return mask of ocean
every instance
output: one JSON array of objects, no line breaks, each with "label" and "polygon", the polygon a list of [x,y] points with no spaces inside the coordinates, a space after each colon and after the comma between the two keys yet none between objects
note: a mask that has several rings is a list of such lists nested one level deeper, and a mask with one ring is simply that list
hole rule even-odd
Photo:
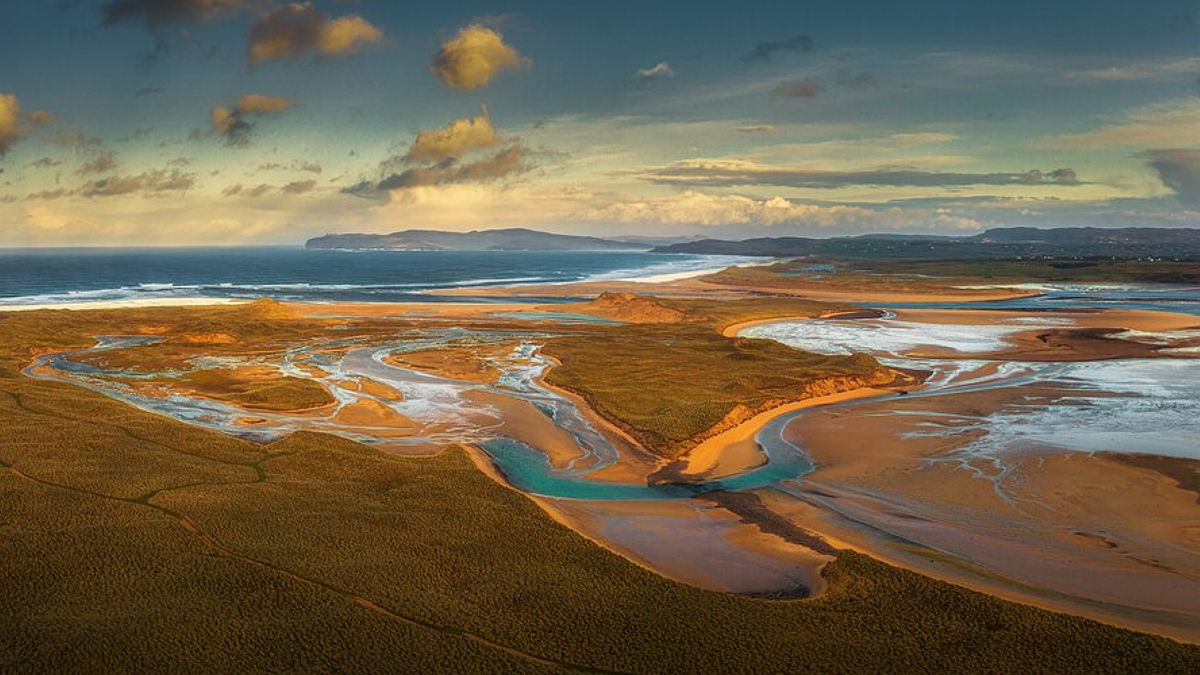
[{"label": "ocean", "polygon": [[0,308],[180,304],[268,297],[283,301],[318,302],[364,302],[497,301],[498,296],[452,297],[429,294],[438,289],[499,287],[522,284],[551,284],[587,280],[662,279],[693,275],[731,265],[763,260],[733,256],[709,256],[642,252],[430,251],[361,251],[308,250],[294,247],[211,248],[47,249],[0,249]]}]

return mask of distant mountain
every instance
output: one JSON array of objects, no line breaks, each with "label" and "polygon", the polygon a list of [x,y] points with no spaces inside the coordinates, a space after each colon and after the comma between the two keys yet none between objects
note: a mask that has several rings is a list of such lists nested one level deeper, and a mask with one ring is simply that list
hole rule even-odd
[{"label": "distant mountain", "polygon": [[790,257],[820,257],[854,259],[1011,259],[1039,257],[1090,258],[1200,260],[1200,228],[1128,228],[1116,229],[1094,228],[994,228],[977,235],[962,237],[945,237],[886,235],[871,235],[822,239],[799,237],[758,238],[739,241],[707,240],[677,244],[656,248],[658,252]]},{"label": "distant mountain", "polygon": [[462,232],[412,229],[385,234],[329,234],[308,240],[305,246],[309,249],[438,251],[534,251],[603,250],[645,250],[652,247],[643,243],[618,241],[586,236],[563,235],[519,228]]},{"label": "distant mountain", "polygon": [[657,247],[703,240],[706,238],[700,235],[678,236],[654,236],[624,235],[608,238],[612,240],[626,243],[643,245],[647,247]]}]

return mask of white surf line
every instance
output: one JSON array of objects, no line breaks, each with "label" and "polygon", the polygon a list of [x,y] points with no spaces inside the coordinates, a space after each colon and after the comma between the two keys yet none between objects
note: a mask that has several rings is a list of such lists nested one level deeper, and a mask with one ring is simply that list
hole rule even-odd
[{"label": "white surf line", "polygon": [[206,297],[194,297],[192,298],[148,298],[113,300],[105,300],[17,305],[0,305],[0,312],[8,312],[42,310],[88,310],[157,307],[179,307],[229,305],[242,304],[253,301],[249,299]]}]

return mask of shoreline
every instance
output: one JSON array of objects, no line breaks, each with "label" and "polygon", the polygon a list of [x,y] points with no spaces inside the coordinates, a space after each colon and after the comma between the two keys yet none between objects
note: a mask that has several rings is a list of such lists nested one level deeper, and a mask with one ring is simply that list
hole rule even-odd
[{"label": "shoreline", "polygon": [[116,300],[102,300],[59,303],[20,305],[0,305],[0,312],[7,312],[53,310],[85,311],[94,310],[133,309],[161,307],[195,307],[222,306],[246,304],[256,301],[252,299],[231,298],[196,297],[192,298],[132,299]]},{"label": "shoreline", "polygon": [[[761,259],[756,257],[709,254],[682,254],[663,254],[690,258],[701,267],[676,271],[653,271],[657,268],[670,267],[672,263],[660,261],[633,268],[619,268],[605,272],[598,272],[576,279],[557,281],[549,279],[532,281],[527,278],[499,279],[468,279],[429,288],[414,288],[410,295],[461,296],[495,295],[519,298],[522,294],[514,291],[518,289],[559,289],[563,287],[599,284],[623,284],[658,285],[690,280],[710,275],[729,268],[763,266],[778,262],[778,258]],[[200,296],[149,298],[130,297],[100,300],[67,300],[60,302],[35,301],[28,304],[0,304],[0,312],[52,309],[83,310],[131,307],[181,307],[240,304],[264,297],[291,304],[337,305],[348,304],[390,304],[405,305],[436,301],[422,301],[388,300],[377,303],[339,300],[323,301],[290,298],[284,301],[274,298],[264,292],[254,297]],[[50,291],[21,297],[33,300],[49,296],[68,295],[74,291]],[[117,292],[127,288],[122,286],[102,289],[88,289],[85,293]],[[483,304],[464,300],[461,304]],[[220,282],[198,286],[219,286]],[[649,253],[649,251],[627,251],[631,253]],[[302,286],[308,282],[291,282]],[[560,295],[557,290],[547,295]]]}]

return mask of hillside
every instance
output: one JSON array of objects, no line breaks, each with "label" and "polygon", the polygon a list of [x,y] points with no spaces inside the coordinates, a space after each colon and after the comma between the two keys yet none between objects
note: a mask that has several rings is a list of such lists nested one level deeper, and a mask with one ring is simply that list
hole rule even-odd
[{"label": "hillside", "polygon": [[484,251],[488,250],[527,251],[606,250],[646,250],[649,246],[635,242],[622,242],[586,236],[563,235],[519,228],[462,232],[412,229],[385,234],[329,234],[308,240],[305,245],[307,249],[443,251]]},{"label": "hillside", "polygon": [[676,244],[655,249],[660,252],[793,257],[807,256],[852,259],[964,260],[979,259],[999,260],[1036,257],[1085,258],[1200,260],[1200,228],[1131,228],[1115,229],[1093,228],[994,228],[970,237],[911,237],[891,235],[870,235],[822,239],[801,237],[754,238],[740,241],[706,240]]}]

